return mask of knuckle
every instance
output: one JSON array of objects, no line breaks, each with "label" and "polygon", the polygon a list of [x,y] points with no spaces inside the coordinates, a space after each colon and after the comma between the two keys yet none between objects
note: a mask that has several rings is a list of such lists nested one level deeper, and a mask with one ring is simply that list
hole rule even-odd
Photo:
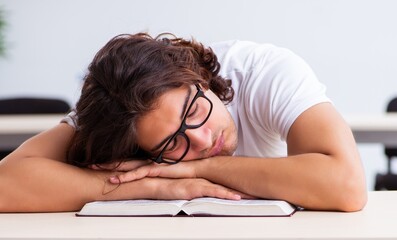
[{"label": "knuckle", "polygon": [[[154,172],[153,168],[148,168],[147,171],[146,170],[148,176],[155,176],[154,173]],[[143,175],[143,170],[142,173]]]}]

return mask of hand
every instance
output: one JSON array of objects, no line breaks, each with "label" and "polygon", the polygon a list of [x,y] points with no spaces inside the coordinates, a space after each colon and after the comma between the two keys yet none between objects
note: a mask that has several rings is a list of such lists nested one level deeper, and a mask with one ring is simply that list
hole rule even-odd
[{"label": "hand", "polygon": [[194,198],[203,197],[211,197],[234,200],[240,200],[242,197],[247,198],[253,198],[250,196],[245,194],[223,186],[209,182],[209,181],[201,178],[185,179],[174,179],[156,178],[151,181],[156,181],[157,186],[156,189],[154,199],[184,199],[189,200]]},{"label": "hand", "polygon": [[152,163],[139,166],[135,165],[129,168],[125,167],[121,167],[124,169],[129,169],[123,173],[110,177],[109,182],[116,184],[123,183],[141,179],[147,177],[177,178],[195,178],[197,177],[196,173],[196,169],[203,160],[193,160],[195,161],[182,162],[173,165]]}]

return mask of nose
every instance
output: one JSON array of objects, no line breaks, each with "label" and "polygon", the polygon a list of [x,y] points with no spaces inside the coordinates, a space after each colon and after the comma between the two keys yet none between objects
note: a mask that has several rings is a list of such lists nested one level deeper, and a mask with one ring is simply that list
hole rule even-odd
[{"label": "nose", "polygon": [[190,141],[190,146],[191,150],[200,151],[202,151],[211,148],[212,144],[212,138],[211,131],[209,128],[201,127],[200,128],[194,129],[189,129],[185,131],[185,133],[188,137]]}]

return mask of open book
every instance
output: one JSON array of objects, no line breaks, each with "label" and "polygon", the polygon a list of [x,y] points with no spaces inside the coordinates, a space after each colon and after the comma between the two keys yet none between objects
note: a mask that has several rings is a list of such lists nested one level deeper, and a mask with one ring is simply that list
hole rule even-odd
[{"label": "open book", "polygon": [[246,200],[246,199],[237,201],[213,198],[197,198],[189,201],[185,200],[138,200],[116,201],[99,201],[87,203],[76,215],[79,216],[174,216],[180,214],[184,214],[192,216],[290,216],[296,211],[296,207],[285,201],[279,200],[268,200],[260,199]]}]

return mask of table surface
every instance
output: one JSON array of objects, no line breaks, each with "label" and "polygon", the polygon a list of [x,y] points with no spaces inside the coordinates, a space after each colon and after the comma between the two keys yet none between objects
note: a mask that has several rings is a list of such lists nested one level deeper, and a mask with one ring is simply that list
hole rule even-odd
[{"label": "table surface", "polygon": [[367,205],[362,211],[350,213],[318,211],[300,211],[289,217],[76,217],[74,212],[58,213],[12,214],[0,214],[0,239],[20,238],[18,239],[96,239],[100,238],[107,239],[235,239],[375,239],[390,238],[397,239],[397,191],[384,191],[382,192],[369,192],[369,199]]}]

